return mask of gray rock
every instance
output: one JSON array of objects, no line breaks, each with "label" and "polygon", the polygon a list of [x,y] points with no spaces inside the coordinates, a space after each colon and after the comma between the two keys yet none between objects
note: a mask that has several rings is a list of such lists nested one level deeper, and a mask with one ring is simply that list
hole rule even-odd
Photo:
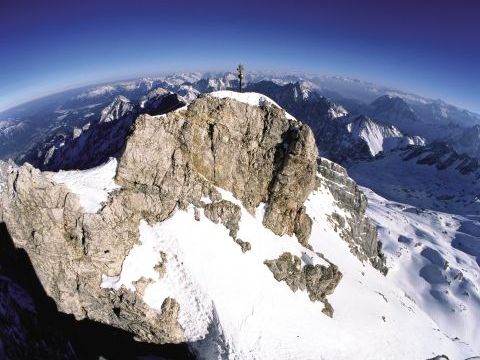
[{"label": "gray rock", "polygon": [[303,272],[301,259],[297,256],[290,254],[292,253],[285,252],[277,259],[271,260],[267,260],[264,262],[273,274],[274,278],[279,282],[284,281],[290,288],[294,293],[298,290],[305,290],[306,284],[305,273]]},{"label": "gray rock", "polygon": [[220,223],[224,225],[230,232],[230,236],[235,240],[239,229],[239,224],[241,217],[241,210],[239,206],[225,200],[220,201],[205,205],[204,212],[206,217],[215,223]]},{"label": "gray rock", "polygon": [[299,242],[306,247],[311,248],[308,243],[311,231],[312,225],[312,221],[306,213],[305,207],[302,207],[297,213],[295,220],[295,224],[294,231],[297,236]]},{"label": "gray rock", "polygon": [[311,301],[321,301],[325,306],[322,311],[327,315],[333,317],[333,309],[325,296],[332,294],[334,290],[342,278],[342,274],[335,265],[331,264],[329,266],[305,264],[302,268],[302,263],[299,257],[285,251],[278,259],[268,260],[264,262],[273,274],[274,278],[280,282],[284,280],[293,292],[299,290],[306,290]]},{"label": "gray rock", "polygon": [[249,242],[241,240],[242,239],[236,239],[235,242],[240,245],[242,252],[244,253],[250,250],[251,250],[251,244]]},{"label": "gray rock", "polygon": [[189,203],[200,198],[201,193],[210,193],[211,191],[202,191],[202,184],[207,182],[232,192],[252,214],[261,201],[267,204],[264,220],[264,225],[278,235],[298,233],[305,240],[308,229],[295,229],[297,216],[301,216],[303,204],[315,184],[317,149],[310,129],[297,121],[285,118],[284,111],[274,106],[253,107],[230,99],[219,99],[203,96],[189,105],[187,110],[170,113],[160,120],[143,115],[138,118],[119,164],[117,180],[123,187],[141,188],[145,192],[159,194],[162,198],[165,215],[173,211],[180,197]]},{"label": "gray rock", "polygon": [[354,255],[358,257],[361,261],[369,261],[373,266],[384,274],[386,274],[388,270],[385,264],[385,259],[381,250],[382,244],[377,238],[377,230],[366,215],[366,209],[368,204],[366,196],[360,190],[356,184],[348,175],[345,169],[341,166],[324,158],[320,158],[318,168],[320,175],[319,182],[323,184],[329,189],[337,203],[337,206],[351,215],[345,218],[335,212],[331,216],[331,220],[342,238],[349,243],[350,249]]},{"label": "gray rock", "polygon": [[303,271],[305,274],[306,286],[309,296],[312,301],[323,301],[327,295],[331,295],[342,278],[342,274],[336,265],[331,264],[327,267],[322,265],[310,265],[308,264],[303,267]]}]

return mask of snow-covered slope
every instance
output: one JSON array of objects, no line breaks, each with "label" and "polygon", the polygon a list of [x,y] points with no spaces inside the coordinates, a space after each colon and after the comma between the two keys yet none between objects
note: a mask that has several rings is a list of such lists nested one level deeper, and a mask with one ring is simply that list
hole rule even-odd
[{"label": "snow-covered slope", "polygon": [[376,117],[392,123],[401,128],[403,124],[408,125],[420,121],[420,120],[414,111],[402,98],[389,95],[385,95],[380,97],[371,103],[372,110],[376,115]]},{"label": "snow-covered slope", "polygon": [[418,163],[418,158],[404,159],[405,154],[400,151],[394,151],[374,161],[364,161],[353,164],[348,168],[349,175],[361,185],[369,188],[388,199],[424,208],[458,214],[480,214],[480,186],[476,173],[468,173],[462,174],[456,167],[462,163],[460,160],[448,167],[437,167],[435,162],[431,163]]},{"label": "snow-covered slope", "polygon": [[436,142],[421,146],[412,146],[406,149],[402,154],[402,158],[407,161],[412,160],[421,165],[434,166],[437,170],[454,169],[463,175],[474,174],[478,177],[478,172],[480,167],[479,160],[464,153],[460,154],[456,151],[454,147],[448,143],[444,142]]},{"label": "snow-covered slope", "polygon": [[[385,200],[368,193],[372,202],[369,214],[383,225],[379,233],[385,242],[391,274],[385,276],[353,255],[348,245],[339,235],[331,217],[334,212],[345,217],[351,216],[337,202],[328,188],[322,184],[308,198],[306,206],[313,223],[309,249],[300,245],[294,236],[278,236],[263,226],[264,204],[258,207],[255,214],[249,213],[231,193],[217,188],[224,200],[230,201],[242,209],[237,237],[250,244],[250,249],[244,253],[223,225],[214,223],[192,206],[183,211],[178,209],[167,221],[150,225],[144,221],[139,224],[140,241],[132,247],[124,261],[121,273],[113,277],[103,276],[101,287],[118,289],[123,286],[134,292],[141,278],[148,281],[143,293],[143,300],[153,309],[160,311],[166,298],[174,298],[180,305],[179,321],[192,348],[200,359],[400,359],[427,359],[443,353],[454,359],[476,355],[472,335],[477,327],[475,317],[470,318],[466,331],[459,331],[463,320],[462,305],[454,304],[459,312],[455,327],[448,327],[450,306],[438,301],[437,308],[427,306],[436,300],[427,299],[428,286],[436,286],[435,273],[426,275],[430,283],[414,294],[415,287],[423,281],[416,272],[407,271],[431,262],[440,269],[444,267],[435,256],[435,251],[443,251],[445,244],[436,237],[444,227],[449,232],[445,239],[454,234],[457,224],[455,219],[438,215],[425,218],[397,204],[384,205]],[[331,319],[322,312],[323,303],[310,301],[307,291],[298,290],[294,292],[284,283],[275,280],[265,261],[277,258],[286,252],[299,257],[302,266],[336,264],[344,276],[329,299],[336,313]],[[112,179],[117,162],[113,160],[103,166],[92,170],[63,172],[53,175],[54,180],[65,184],[79,196],[82,204],[95,211],[108,191],[115,187]],[[444,255],[451,265],[447,274],[465,286],[454,285],[456,296],[466,296],[460,291],[470,291],[473,301],[478,301],[478,291],[474,284],[477,279],[472,267],[476,260],[460,251],[458,256]],[[412,243],[400,242],[417,253],[416,257],[425,262],[397,263],[391,259],[398,249],[395,245],[399,234],[412,237]],[[439,221],[440,227],[431,232],[417,223],[431,224]],[[474,302],[468,314],[474,315],[477,308]],[[464,269],[463,279],[458,278],[457,269]],[[432,254],[424,255],[427,246],[435,250]],[[416,243],[421,237],[423,244],[416,252]],[[203,201],[210,204],[211,198],[205,197]],[[404,217],[409,219],[402,228]],[[385,208],[397,213],[386,213]]]},{"label": "snow-covered slope", "polygon": [[349,115],[348,111],[340,105],[335,103],[320,95],[315,85],[307,81],[302,81],[292,84],[279,85],[271,81],[262,81],[258,83],[249,84],[248,89],[268,95],[297,118],[309,125],[314,133],[320,151],[323,156],[341,163],[352,161],[370,159],[382,152],[411,145],[424,145],[424,139],[418,136],[406,136],[396,127],[386,122],[374,120],[364,115]]},{"label": "snow-covered slope", "polygon": [[[280,106],[274,101],[268,97],[259,93],[251,92],[240,93],[238,92],[226,90],[222,90],[214,92],[208,94],[212,96],[219,98],[230,98],[246,104],[256,106],[260,106],[266,103],[272,104],[280,108]],[[285,112],[286,116],[290,119],[295,119],[293,116]]]},{"label": "snow-covered slope", "polygon": [[31,125],[21,120],[19,121],[0,120],[0,156],[9,156],[11,157],[15,155],[15,150],[17,146],[17,142],[19,138],[23,137],[25,130]]},{"label": "snow-covered slope", "polygon": [[313,76],[303,75],[302,78],[309,80],[317,86],[318,91],[335,101],[355,107],[359,104],[363,104],[370,103],[382,96],[386,95],[392,98],[400,98],[409,106],[422,121],[432,124],[443,125],[454,124],[466,127],[480,123],[480,115],[464,109],[448,104],[441,100],[428,98],[407,92],[352,78],[336,76]]},{"label": "snow-covered slope", "polygon": [[423,138],[416,136],[410,137],[405,135],[393,125],[386,125],[380,124],[364,116],[359,116],[345,121],[346,125],[346,130],[352,135],[354,139],[361,139],[366,143],[370,152],[370,155],[375,156],[379,153],[405,147],[409,145],[424,145],[425,141]]},{"label": "snow-covered slope", "polygon": [[458,135],[457,135],[447,140],[454,148],[458,153],[462,154],[466,154],[477,159],[480,158],[480,125],[477,125],[463,129]]},{"label": "snow-covered slope", "polygon": [[106,201],[110,192],[120,187],[114,183],[114,178],[117,167],[117,159],[111,158],[108,162],[97,167],[82,171],[61,171],[51,174],[52,180],[60,184],[64,184],[74,193],[80,196],[80,204],[85,208],[86,212],[93,213],[97,212],[101,207],[102,203]]},{"label": "snow-covered slope", "polygon": [[[313,251],[300,246],[296,239],[288,236],[278,237],[262,226],[262,207],[258,208],[255,217],[242,208],[239,237],[251,243],[251,250],[243,253],[238,245],[229,238],[227,229],[210,221],[201,212],[196,221],[193,207],[183,211],[178,211],[167,221],[151,226],[144,222],[140,224],[140,243],[132,248],[124,263],[121,274],[115,278],[104,277],[102,286],[118,288],[122,285],[135,290],[132,284],[142,277],[153,280],[144,290],[144,301],[158,310],[167,297],[176,298],[180,305],[180,322],[199,357],[206,359],[222,358],[229,359],[406,359],[425,359],[440,354],[448,354],[452,359],[465,357],[475,354],[466,345],[448,338],[426,314],[399,288],[370,266],[363,264],[351,254],[346,243],[341,240],[327,216],[337,210],[332,194],[322,186],[307,200],[307,211],[314,220],[311,239]],[[309,301],[307,293],[299,290],[293,293],[286,284],[275,281],[264,261],[279,257],[284,252],[289,252],[301,258],[303,264],[326,264],[324,257],[337,264],[344,275],[334,294],[329,297],[335,310],[333,320],[322,313],[322,304]],[[160,278],[155,266],[165,266],[166,277]],[[222,191],[223,197],[243,206],[233,196]],[[170,254],[165,258],[160,257],[159,252]]]},{"label": "snow-covered slope", "polygon": [[445,124],[437,123],[430,123],[424,119],[418,116],[414,109],[401,97],[388,95],[383,95],[374,101],[364,110],[366,113],[377,121],[390,126],[394,126],[404,133],[413,136],[418,135],[428,139],[428,140],[432,140],[440,136],[446,136],[446,129],[440,126]]},{"label": "snow-covered slope", "polygon": [[480,355],[480,342],[478,341],[480,312],[480,223],[477,218],[471,218],[423,209],[387,200],[367,188],[363,188],[369,200],[368,214],[378,226],[380,239],[383,243],[383,249],[387,256],[388,273],[387,278],[400,289],[421,309],[426,312],[453,341],[469,343]]},{"label": "snow-covered slope", "polygon": [[134,104],[131,103],[130,100],[123,96],[117,96],[112,103],[102,110],[100,118],[99,123],[105,123],[118,120],[134,110]]}]

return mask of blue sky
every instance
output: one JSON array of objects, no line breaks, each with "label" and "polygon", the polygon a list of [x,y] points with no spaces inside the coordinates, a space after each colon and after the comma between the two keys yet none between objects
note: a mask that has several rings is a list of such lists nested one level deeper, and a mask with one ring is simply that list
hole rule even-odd
[{"label": "blue sky", "polygon": [[314,73],[350,76],[444,100],[480,113],[480,3],[474,0],[438,1],[375,1],[371,0],[303,1],[186,1],[140,0],[132,1],[16,0],[0,2],[0,110],[30,99],[65,89],[96,82],[164,72],[199,70],[233,70],[238,62],[243,62],[247,69],[314,72]]}]

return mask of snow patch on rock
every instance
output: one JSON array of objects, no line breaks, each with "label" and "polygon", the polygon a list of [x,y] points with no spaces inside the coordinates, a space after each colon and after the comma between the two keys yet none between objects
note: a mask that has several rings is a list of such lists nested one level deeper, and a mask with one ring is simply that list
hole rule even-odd
[{"label": "snow patch on rock", "polygon": [[79,196],[80,203],[87,213],[95,213],[101,208],[101,204],[106,201],[110,192],[120,188],[114,181],[117,167],[117,159],[111,158],[107,163],[91,169],[85,170],[60,171],[56,173],[50,173],[51,178],[54,182],[66,185],[71,191]]},{"label": "snow patch on rock", "polygon": [[[277,103],[268,97],[264,95],[258,93],[252,92],[241,93],[233,91],[225,90],[217,91],[209,93],[211,96],[223,99],[224,98],[230,98],[246,104],[256,106],[260,106],[264,104],[264,103],[268,103],[272,104],[277,107],[281,108]],[[291,115],[285,111],[286,117],[292,120],[297,120]]]}]

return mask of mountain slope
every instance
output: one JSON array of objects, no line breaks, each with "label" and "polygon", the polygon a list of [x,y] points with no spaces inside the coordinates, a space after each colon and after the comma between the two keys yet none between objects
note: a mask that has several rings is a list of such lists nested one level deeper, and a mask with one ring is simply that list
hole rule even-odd
[{"label": "mountain slope", "polygon": [[337,162],[345,164],[352,161],[371,159],[380,153],[394,149],[403,148],[409,145],[419,145],[424,144],[424,140],[418,136],[406,136],[395,126],[372,120],[364,115],[349,115],[345,109],[320,95],[309,82],[298,82],[294,84],[277,85],[269,80],[247,85],[247,90],[257,91],[270,97],[296,117],[310,126],[315,136],[321,155]]},{"label": "mountain slope", "polygon": [[477,320],[480,316],[480,292],[479,287],[480,245],[478,238],[480,231],[480,223],[475,219],[413,207],[409,205],[386,200],[368,189],[364,188],[369,200],[368,216],[377,224],[380,238],[384,244],[383,249],[386,254],[389,271],[387,276],[394,283],[438,324],[449,337],[458,341],[464,341],[475,347],[477,352],[480,353],[477,337],[480,325]]},{"label": "mountain slope", "polygon": [[[475,355],[469,345],[449,339],[424,312],[372,265],[382,270],[383,260],[375,233],[365,214],[365,198],[342,168],[326,160],[317,166],[317,150],[312,131],[262,95],[219,93],[198,98],[186,108],[158,116],[141,115],[136,120],[116,169],[110,163],[99,168],[82,172],[42,173],[28,165],[18,167],[2,162],[0,166],[0,221],[4,222],[15,244],[27,252],[46,291],[61,311],[74,314],[77,319],[88,318],[133,332],[139,340],[156,343],[189,343],[200,359],[307,359],[314,358],[341,359],[430,358],[443,353],[454,359]],[[101,191],[102,196],[90,196]]]},{"label": "mountain slope", "polygon": [[356,79],[336,76],[312,76],[304,75],[300,77],[309,80],[317,86],[319,92],[331,99],[342,104],[348,105],[347,108],[366,109],[363,105],[368,104],[385,95],[392,98],[401,98],[413,110],[417,117],[424,122],[441,126],[452,124],[464,127],[468,127],[480,123],[480,115],[470,111],[448,104],[441,100],[428,98],[403,91]]},{"label": "mountain slope", "polygon": [[424,139],[418,136],[406,136],[393,125],[387,126],[374,121],[366,116],[361,115],[356,117],[345,119],[346,131],[357,141],[362,141],[367,145],[370,157],[374,157],[381,153],[397,149],[405,148],[410,145],[424,145],[425,141]]},{"label": "mountain slope", "polygon": [[458,153],[462,154],[466,154],[472,157],[479,159],[480,157],[480,125],[476,125],[462,130],[460,134],[454,136],[450,139],[446,139],[454,148]]},{"label": "mountain slope", "polygon": [[435,150],[436,147],[418,147],[403,151],[394,151],[372,162],[359,162],[351,165],[348,169],[349,175],[361,185],[369,188],[385,198],[418,207],[458,214],[480,214],[478,171],[478,164],[473,160],[467,158],[463,159],[456,154],[449,151],[444,152],[444,146],[440,146],[440,150]]}]

